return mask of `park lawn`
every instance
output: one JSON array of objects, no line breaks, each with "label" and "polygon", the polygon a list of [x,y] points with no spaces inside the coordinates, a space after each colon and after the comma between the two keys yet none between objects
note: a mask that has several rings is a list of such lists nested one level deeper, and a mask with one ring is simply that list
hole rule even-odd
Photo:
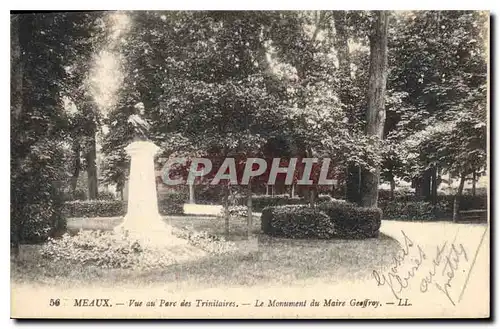
[{"label": "park lawn", "polygon": [[[22,246],[19,260],[11,260],[11,276],[13,284],[25,284],[47,286],[55,286],[65,289],[78,286],[91,287],[146,287],[159,286],[170,291],[212,288],[224,288],[260,285],[279,286],[306,285],[312,283],[332,283],[345,280],[369,279],[373,270],[388,267],[400,247],[399,243],[394,239],[382,234],[377,238],[362,240],[295,240],[279,238],[272,238],[260,233],[260,219],[255,218],[253,225],[254,242],[258,249],[249,248],[246,240],[246,218],[232,219],[230,229],[231,235],[230,239],[239,247],[237,252],[229,255],[211,255],[199,260],[187,263],[173,265],[162,269],[141,270],[125,269],[104,269],[92,266],[75,265],[62,261],[50,261],[41,257],[38,252],[41,246]],[[188,227],[197,231],[206,231],[212,234],[224,235],[224,219],[215,217],[170,216],[165,219],[178,228]],[[106,218],[80,219],[68,220],[68,230],[74,232],[80,229],[91,229],[110,230],[120,222],[121,218]]]}]

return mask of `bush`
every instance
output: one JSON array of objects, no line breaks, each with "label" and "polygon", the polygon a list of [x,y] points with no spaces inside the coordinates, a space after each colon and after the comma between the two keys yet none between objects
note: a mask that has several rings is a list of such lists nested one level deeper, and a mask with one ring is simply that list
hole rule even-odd
[{"label": "bush", "polygon": [[[229,206],[228,209],[230,218],[231,217],[247,217],[248,214],[248,210],[247,206]],[[219,216],[223,217],[225,214],[225,209],[223,208],[220,213]]]},{"label": "bush", "polygon": [[[29,203],[23,205],[23,210],[21,214],[26,217],[21,220],[15,221],[11,223],[11,242],[25,243],[29,244],[36,243],[40,243],[45,241],[50,237],[62,235],[66,230],[66,219],[60,214],[61,206],[57,201],[53,200],[51,201],[47,200],[43,203]],[[17,233],[20,236],[13,236]]]},{"label": "bush", "polygon": [[64,200],[66,201],[85,200],[87,199],[87,194],[85,190],[83,189],[76,189],[73,191],[71,191],[64,193]]},{"label": "bush", "polygon": [[[105,268],[134,268],[139,269],[162,268],[176,263],[181,260],[185,261],[186,257],[199,257],[198,253],[194,255],[192,249],[181,246],[177,246],[173,248],[161,248],[141,245],[139,241],[129,238],[126,234],[113,232],[91,231],[79,231],[81,232],[73,236],[66,234],[59,239],[49,239],[48,243],[44,244],[41,251],[43,257],[56,261],[64,260],[70,263],[94,266]],[[221,238],[209,234],[205,232],[193,232],[177,229],[172,232],[182,238],[187,239],[190,244],[212,254],[226,254],[236,250],[234,243],[228,242]]]},{"label": "bush", "polygon": [[378,236],[379,230],[381,224],[382,212],[380,208],[366,208],[357,206],[347,202],[336,201],[332,202],[327,202],[318,205],[318,209],[325,213],[329,217],[330,221],[335,225],[336,237],[352,239],[366,238],[370,238]]},{"label": "bush", "polygon": [[[439,195],[437,198],[437,202],[434,206],[431,202],[400,199],[391,201],[387,200],[380,200],[379,205],[383,212],[385,219],[406,220],[435,220],[441,218],[452,218],[453,210],[454,195]],[[478,195],[474,196],[470,195],[463,195],[460,199],[460,210],[487,209],[487,196],[483,195]]]},{"label": "bush", "polygon": [[195,199],[197,204],[220,204],[225,194],[223,185],[195,185]]},{"label": "bush", "polygon": [[103,191],[99,191],[98,194],[98,199],[101,200],[116,200],[115,194],[109,191],[105,190]]},{"label": "bush", "polygon": [[10,229],[11,245],[17,249],[20,244],[44,242],[48,237],[60,234],[66,227],[66,221],[61,214],[64,198],[61,187],[66,177],[64,169],[64,153],[63,149],[58,141],[42,136],[37,136],[37,143],[31,144],[32,138],[27,138],[25,127],[21,124],[13,127],[11,142],[10,219]]},{"label": "bush", "polygon": [[170,193],[162,194],[160,197],[158,204],[159,213],[162,215],[183,215],[183,206],[186,202],[186,198],[184,194],[175,192],[168,192]]},{"label": "bush", "polygon": [[[118,200],[87,200],[85,201],[72,201],[64,203],[63,214],[66,218],[71,217],[113,217],[124,216],[127,211],[127,202]],[[163,194],[158,202],[158,207],[160,215],[179,215],[183,214],[183,206],[185,202],[184,196],[179,193],[169,193],[167,194]]]},{"label": "bush", "polygon": [[124,216],[127,210],[126,203],[127,202],[115,200],[88,200],[86,201],[72,201],[64,203],[63,214],[66,217],[111,217]]},{"label": "bush", "polygon": [[[488,209],[487,195],[475,195],[477,196],[469,195],[462,195],[460,199],[460,210]],[[444,204],[447,212],[451,214],[453,210],[454,195],[441,195],[437,197],[438,203]]]},{"label": "bush", "polygon": [[227,254],[237,250],[236,245],[232,242],[226,241],[224,237],[211,234],[205,231],[197,232],[193,232],[187,229],[181,229],[173,228],[172,233],[180,238],[186,239],[190,244],[203,250],[211,254]]},{"label": "bush", "polygon": [[435,220],[438,216],[437,207],[433,206],[431,203],[422,201],[411,201],[407,202],[403,201],[388,201],[384,202],[378,202],[382,210],[384,215],[384,219],[407,220]]},{"label": "bush", "polygon": [[335,199],[329,195],[325,195],[327,194],[323,195],[320,195],[315,199],[316,203],[320,203],[334,201]]},{"label": "bush", "polygon": [[[59,239],[49,239],[48,243],[42,246],[41,255],[54,261],[65,260],[75,264],[92,265],[105,268],[128,268],[140,264],[142,259],[144,262],[144,251],[141,245],[136,241],[131,241],[124,235],[112,232],[90,231],[80,231],[77,235],[73,236],[66,234]],[[155,257],[153,264],[171,265],[174,262],[169,259],[163,259],[160,257]]]},{"label": "bush", "polygon": [[[407,188],[396,188],[394,192],[394,199],[401,200],[414,200],[416,199],[415,194],[413,189]],[[385,190],[379,189],[378,194],[379,201],[380,200],[391,200],[390,194],[390,190]]]},{"label": "bush", "polygon": [[318,238],[325,239],[332,238],[335,234],[335,228],[333,223],[327,215],[316,208],[312,208],[304,205],[286,205],[288,206],[267,207],[262,211],[261,224],[261,228],[264,233],[274,236],[278,236],[290,238]]},{"label": "bush", "polygon": [[49,242],[42,247],[41,254],[45,257],[55,261],[63,260],[75,264],[89,265],[104,268],[139,268],[144,269],[151,268],[164,267],[176,263],[176,255],[173,253],[168,253],[158,248],[152,248],[141,245],[138,241],[130,239],[127,235],[120,233],[96,231],[80,231],[77,235],[71,236],[68,234],[63,235],[61,239],[49,239]]}]

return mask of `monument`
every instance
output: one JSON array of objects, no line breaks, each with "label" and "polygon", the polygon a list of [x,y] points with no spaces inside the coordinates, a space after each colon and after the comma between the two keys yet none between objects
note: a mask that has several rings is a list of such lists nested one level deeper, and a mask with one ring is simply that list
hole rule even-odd
[{"label": "monument", "polygon": [[115,232],[119,232],[124,231],[132,238],[136,239],[143,243],[150,245],[172,245],[183,244],[187,242],[172,235],[172,228],[162,218],[159,213],[158,207],[154,163],[154,157],[160,148],[150,141],[144,140],[139,140],[131,143],[125,149],[127,153],[131,158],[131,163],[128,188],[128,205],[127,212],[122,223],[115,228]]}]

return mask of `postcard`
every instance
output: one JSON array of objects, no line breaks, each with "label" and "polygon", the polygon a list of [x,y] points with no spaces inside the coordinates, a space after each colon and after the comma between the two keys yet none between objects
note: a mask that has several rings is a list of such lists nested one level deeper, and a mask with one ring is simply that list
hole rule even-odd
[{"label": "postcard", "polygon": [[490,318],[490,299],[489,12],[476,11],[153,11],[11,12],[11,260],[11,318],[194,319],[283,319]]}]

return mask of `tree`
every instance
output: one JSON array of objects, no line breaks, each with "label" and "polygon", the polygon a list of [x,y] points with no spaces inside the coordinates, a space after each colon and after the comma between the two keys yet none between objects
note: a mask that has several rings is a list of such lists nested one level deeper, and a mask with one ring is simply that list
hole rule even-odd
[{"label": "tree", "polygon": [[91,82],[92,67],[97,53],[104,42],[106,34],[105,32],[104,13],[73,13],[71,23],[72,45],[71,57],[67,59],[65,70],[66,75],[62,83],[62,92],[66,107],[73,107],[67,115],[73,154],[72,159],[73,164],[70,191],[74,193],[81,168],[85,168],[87,172],[88,199],[96,199],[98,195],[98,183],[96,159],[96,136],[100,123],[101,115],[92,93]]},{"label": "tree", "polygon": [[65,223],[61,216],[62,196],[63,187],[67,178],[65,164],[68,152],[64,142],[69,133],[68,117],[64,110],[63,97],[67,91],[65,83],[68,77],[67,67],[75,61],[75,49],[81,39],[86,37],[81,34],[81,16],[77,13],[47,14],[21,14],[11,15],[11,47],[13,51],[11,86],[13,93],[11,108],[11,240],[16,252],[19,243],[40,241],[64,229]]},{"label": "tree", "polygon": [[[388,110],[388,124],[385,132],[399,147],[398,154],[409,154],[409,158],[400,158],[407,169],[405,176],[414,181],[417,194],[435,202],[440,173],[450,172],[450,167],[443,157],[443,153],[438,151],[444,144],[437,145],[433,140],[436,136],[433,131],[434,126],[449,133],[462,133],[446,127],[456,126],[452,123],[464,113],[486,101],[486,58],[485,47],[487,14],[479,12],[459,11],[426,11],[401,13],[393,17],[393,32],[389,41],[391,74],[389,81],[389,89],[402,95],[400,104]],[[474,131],[466,130],[472,134],[471,138],[478,135]],[[486,124],[486,114],[477,116],[483,119]],[[479,106],[486,112],[486,104]]]},{"label": "tree", "polygon": [[[383,136],[385,120],[385,98],[387,75],[387,44],[388,22],[389,13],[384,11],[378,11],[375,16],[372,33],[370,37],[370,69],[368,97],[366,133],[369,138],[373,138],[371,141],[374,148],[377,149]],[[361,184],[361,205],[367,207],[377,206],[378,194],[378,187],[380,175],[380,167],[376,166],[374,171],[363,169]]]},{"label": "tree", "polygon": [[[108,128],[108,132],[103,139],[102,146],[102,152],[105,156],[102,173],[104,184],[115,184],[122,200],[124,197],[123,192],[128,174],[130,161],[124,149],[127,145],[133,141],[135,136],[135,131],[133,126],[129,121],[130,116],[139,113],[136,107],[138,101],[131,95],[123,94],[115,108],[111,110],[108,116],[103,120]],[[129,92],[127,89],[125,92]]]},{"label": "tree", "polygon": [[[124,51],[128,80],[134,82],[127,85],[125,90],[132,93],[137,101],[144,103],[144,116],[152,123],[149,138],[161,145],[166,157],[181,150],[191,156],[200,155],[239,156],[243,154],[249,157],[258,155],[262,146],[279,128],[281,124],[278,98],[267,88],[272,87],[262,52],[262,26],[256,13],[200,12],[141,12],[133,15],[133,25],[127,47]],[[249,211],[249,225],[251,225],[251,211]],[[252,189],[249,183],[248,192]]]}]

